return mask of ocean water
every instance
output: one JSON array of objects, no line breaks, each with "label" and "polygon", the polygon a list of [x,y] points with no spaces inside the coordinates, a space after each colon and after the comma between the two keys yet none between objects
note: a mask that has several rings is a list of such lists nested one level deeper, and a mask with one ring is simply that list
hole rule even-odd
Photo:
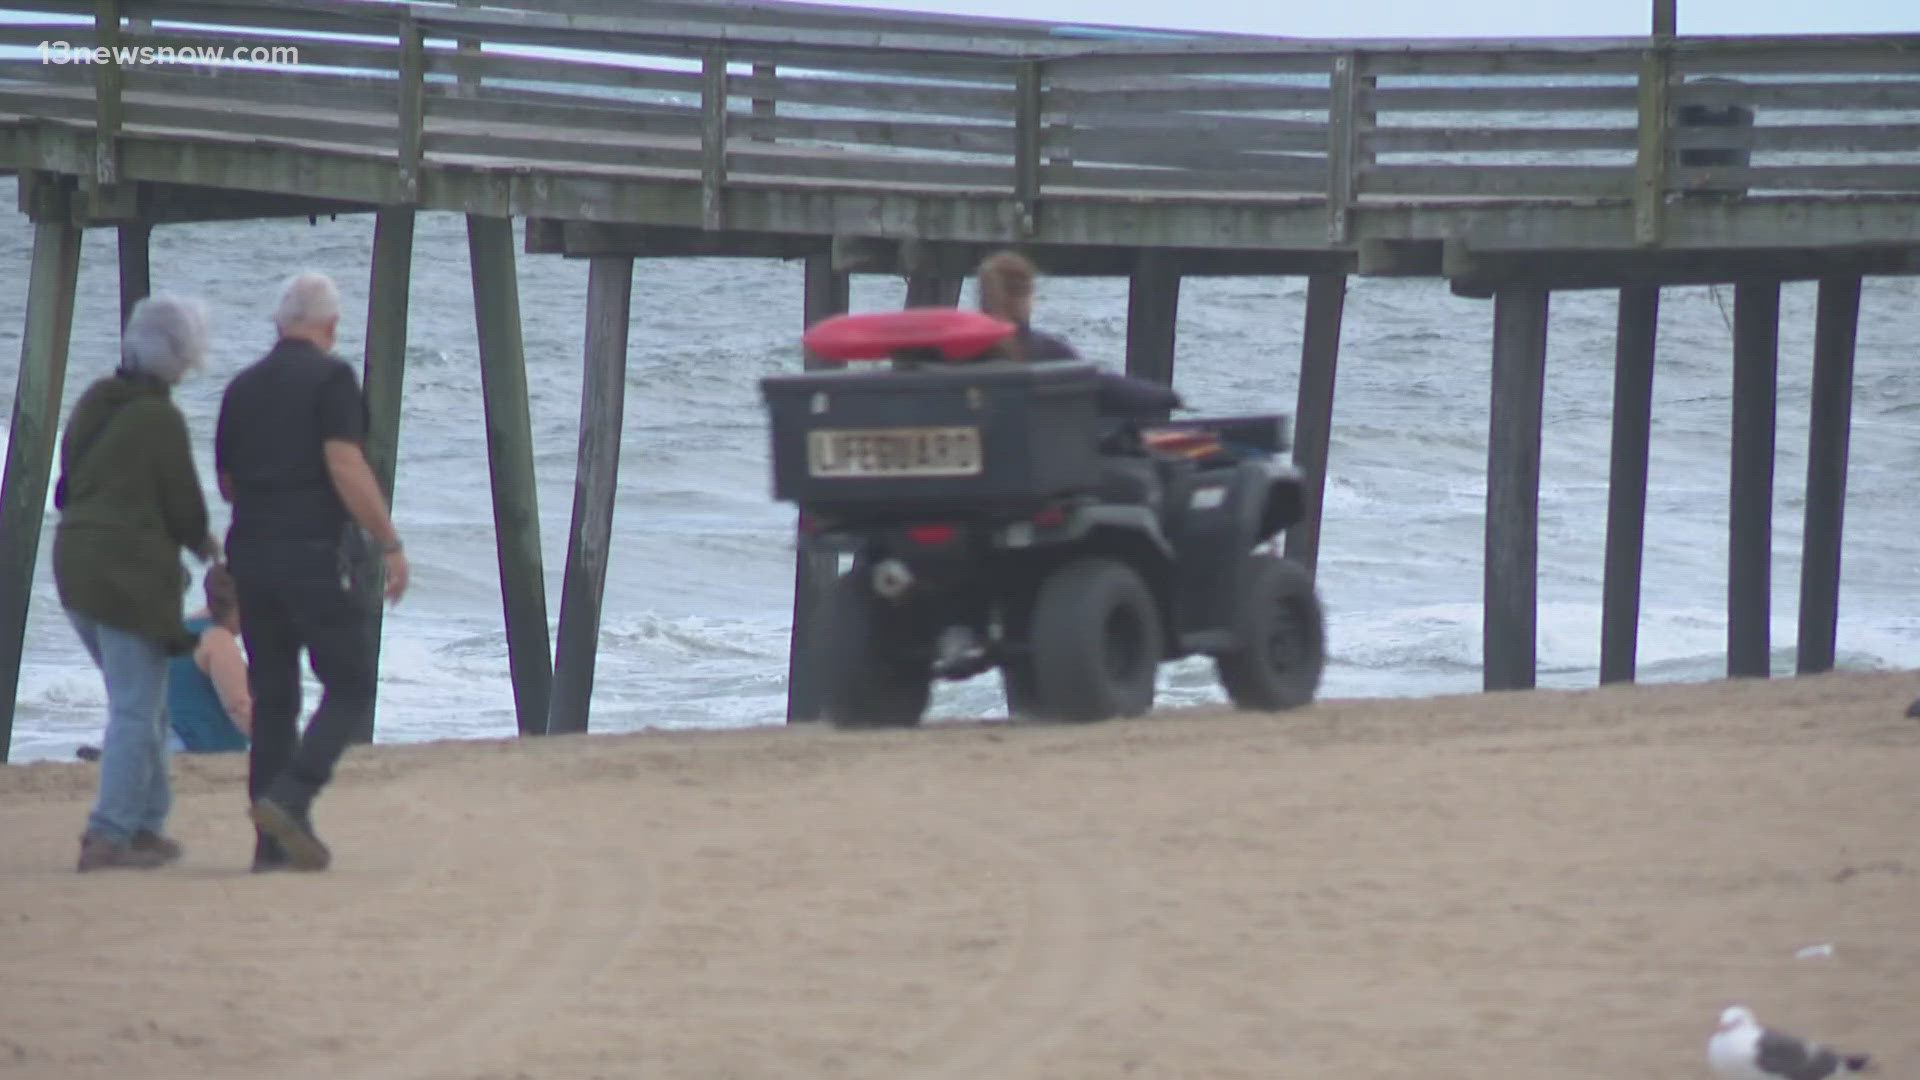
[{"label": "ocean water", "polygon": [[[591,721],[594,730],[747,726],[782,722],[791,595],[793,508],[771,501],[759,376],[798,368],[802,266],[770,260],[657,260],[637,263],[618,501]],[[1347,303],[1319,572],[1331,652],[1324,697],[1412,696],[1478,690],[1491,302],[1456,298],[1437,281],[1353,278]],[[492,524],[464,220],[435,212],[418,219],[395,509],[413,563],[414,587],[387,619],[380,674],[379,741],[504,736],[515,730]],[[1639,670],[1644,681],[1712,680],[1725,672],[1731,288],[1683,287],[1663,293],[1654,405]],[[1838,643],[1840,666],[1857,670],[1920,667],[1920,502],[1911,493],[1920,468],[1920,282],[1870,278],[1862,297]],[[1572,688],[1597,682],[1615,311],[1611,292],[1558,293],[1552,301],[1541,494],[1540,684]],[[211,485],[211,431],[223,382],[268,347],[277,281],[308,266],[335,274],[346,294],[340,353],[356,359],[362,349],[372,218],[361,216],[161,227],[152,238],[154,288],[198,295],[214,306],[216,338],[208,369],[179,388],[218,527],[225,511]],[[1196,413],[1294,409],[1304,278],[1189,279],[1181,296],[1176,382]],[[577,451],[587,265],[523,253],[518,264],[550,618],[557,620]],[[104,689],[60,613],[48,563],[54,517],[50,508],[33,588],[12,750],[13,761],[68,757],[102,725]],[[1782,299],[1772,604],[1773,667],[1785,674],[1794,666],[1814,289],[1793,284]],[[117,262],[112,230],[85,238],[64,410],[117,360]],[[1123,360],[1126,281],[1052,278],[1042,283],[1039,321],[1099,360]],[[0,422],[12,414],[31,249],[31,224],[11,212],[0,217]],[[1002,716],[997,678],[938,686],[934,716]],[[1164,667],[1161,700],[1169,705],[1224,701],[1205,660]],[[898,279],[860,276],[852,289],[855,311],[899,307],[905,290]],[[0,205],[14,205],[13,181],[0,179]]]}]

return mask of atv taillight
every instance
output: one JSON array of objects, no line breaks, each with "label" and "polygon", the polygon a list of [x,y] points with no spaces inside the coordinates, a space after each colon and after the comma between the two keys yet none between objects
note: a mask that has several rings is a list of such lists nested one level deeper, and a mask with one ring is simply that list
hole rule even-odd
[{"label": "atv taillight", "polygon": [[1048,528],[1057,527],[1064,524],[1067,518],[1067,514],[1065,508],[1057,504],[1045,506],[1030,518],[1035,525]]},{"label": "atv taillight", "polygon": [[941,547],[952,543],[958,537],[958,528],[951,523],[912,525],[905,531],[909,540],[920,547]]}]

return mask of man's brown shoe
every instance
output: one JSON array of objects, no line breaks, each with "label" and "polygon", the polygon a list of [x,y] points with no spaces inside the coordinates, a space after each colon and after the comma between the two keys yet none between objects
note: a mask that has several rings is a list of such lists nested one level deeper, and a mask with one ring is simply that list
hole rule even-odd
[{"label": "man's brown shoe", "polygon": [[330,851],[314,830],[308,812],[303,809],[293,809],[268,794],[256,800],[250,810],[250,815],[258,830],[277,841],[283,850],[287,868],[302,871],[323,871],[330,865]]},{"label": "man's brown shoe", "polygon": [[151,869],[163,866],[171,860],[162,852],[151,848],[138,848],[131,842],[90,833],[82,838],[77,867],[78,872],[117,868],[132,869]]}]

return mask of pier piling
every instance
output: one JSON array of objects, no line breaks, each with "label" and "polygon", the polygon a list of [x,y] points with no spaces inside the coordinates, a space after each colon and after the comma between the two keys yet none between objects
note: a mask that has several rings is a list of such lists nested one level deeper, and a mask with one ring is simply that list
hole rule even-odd
[{"label": "pier piling", "polygon": [[137,221],[119,226],[117,230],[120,309],[121,323],[123,327],[135,303],[151,294],[150,257],[151,222]]},{"label": "pier piling", "polygon": [[[818,721],[822,698],[809,660],[816,612],[838,576],[838,556],[832,552],[812,550],[805,531],[797,529],[794,596],[789,659],[787,722]],[[849,308],[850,276],[834,269],[829,254],[816,254],[805,259],[804,324],[808,326],[832,315],[845,312]],[[821,366],[815,356],[803,350],[803,365],[808,371]]]},{"label": "pier piling", "polygon": [[1181,275],[1170,263],[1165,252],[1154,249],[1141,249],[1129,278],[1125,370],[1129,375],[1171,386],[1173,381]]},{"label": "pier piling", "polygon": [[1293,459],[1305,486],[1304,519],[1286,532],[1283,554],[1304,566],[1310,574],[1316,573],[1332,424],[1332,413],[1347,282],[1345,274],[1316,274],[1309,277],[1293,437]]},{"label": "pier piling", "polygon": [[529,406],[518,297],[512,224],[509,218],[469,214],[467,220],[496,535],[511,678],[519,733],[545,734],[552,677]]},{"label": "pier piling", "polygon": [[1538,498],[1540,471],[1545,360],[1550,292],[1543,289],[1507,285],[1495,294],[1490,425],[1486,495],[1483,649],[1483,685],[1486,690],[1530,689],[1535,685],[1537,636]]},{"label": "pier piling", "polygon": [[586,316],[585,361],[572,522],[559,617],[552,692],[546,730],[549,734],[586,732],[588,727],[615,506],[623,421],[634,260],[631,256],[601,256],[591,259]]},{"label": "pier piling", "polygon": [[[386,207],[376,213],[369,283],[365,353],[364,390],[370,419],[366,450],[368,463],[391,508],[394,493],[408,329],[411,260],[416,212],[411,207]],[[372,666],[377,673],[382,640],[384,575],[372,575],[363,585],[362,606],[371,612],[366,645]],[[357,742],[372,741],[376,714],[371,712],[353,736]]]},{"label": "pier piling", "polygon": [[1728,585],[1727,672],[1730,677],[1766,677],[1770,672],[1770,640],[1772,513],[1780,282],[1773,280],[1749,280],[1735,284]]},{"label": "pier piling", "polygon": [[1862,281],[1858,275],[1822,279],[1818,292],[1810,412],[1796,671],[1803,674],[1827,671],[1834,666],[1846,488],[1855,345]]},{"label": "pier piling", "polygon": [[35,228],[21,356],[9,432],[4,478],[0,480],[0,571],[8,586],[0,591],[0,761],[6,760],[17,696],[19,668],[47,495],[57,442],[78,273],[81,233],[68,216],[66,189],[41,183],[35,193]]},{"label": "pier piling", "polygon": [[1642,582],[1652,399],[1660,289],[1656,286],[1634,286],[1619,290],[1618,300],[1611,454],[1602,594],[1603,599],[1599,682],[1633,682],[1637,664],[1637,638]]}]

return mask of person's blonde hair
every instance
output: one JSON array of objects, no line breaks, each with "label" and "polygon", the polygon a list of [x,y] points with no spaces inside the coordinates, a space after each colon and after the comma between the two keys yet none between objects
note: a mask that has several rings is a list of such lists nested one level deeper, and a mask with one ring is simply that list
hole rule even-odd
[{"label": "person's blonde hair", "polygon": [[980,309],[987,314],[1023,324],[1029,315],[1037,273],[1034,264],[1018,252],[1008,250],[995,253],[981,262],[977,270]]},{"label": "person's blonde hair", "polygon": [[[977,270],[978,304],[983,313],[1023,326],[1030,321],[1037,269],[1029,259],[1015,251],[1005,250],[989,256],[981,262]],[[1017,335],[1002,344],[1001,351],[1011,358],[1019,359],[1020,344]]]}]

